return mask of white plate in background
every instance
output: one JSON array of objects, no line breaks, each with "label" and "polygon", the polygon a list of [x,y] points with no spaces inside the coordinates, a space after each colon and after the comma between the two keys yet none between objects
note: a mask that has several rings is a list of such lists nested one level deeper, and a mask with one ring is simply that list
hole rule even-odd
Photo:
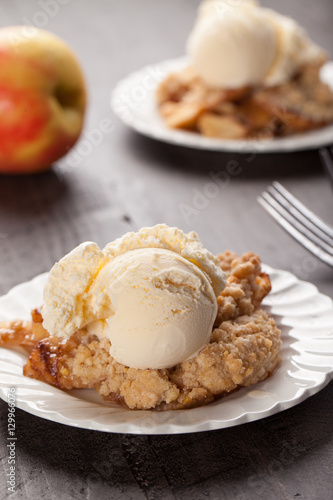
[{"label": "white plate in background", "polygon": [[[118,83],[111,94],[111,107],[116,115],[127,125],[135,131],[151,138],[172,144],[206,150],[245,153],[258,153],[289,152],[317,148],[333,143],[333,124],[320,129],[291,136],[266,140],[232,140],[209,138],[194,132],[168,128],[161,117],[156,104],[155,93],[157,86],[168,74],[178,71],[187,65],[189,60],[185,57],[168,60],[153,65],[147,66],[138,71],[132,73]],[[322,68],[321,77],[333,89],[333,62],[329,62]]]}]

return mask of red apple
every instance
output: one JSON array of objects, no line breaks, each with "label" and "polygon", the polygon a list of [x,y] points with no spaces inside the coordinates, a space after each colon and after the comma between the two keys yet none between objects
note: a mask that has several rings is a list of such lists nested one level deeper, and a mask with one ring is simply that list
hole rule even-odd
[{"label": "red apple", "polygon": [[84,79],[80,66],[71,50],[61,39],[46,31],[24,26],[0,28],[0,172],[13,174],[32,173],[45,170],[55,161],[67,153],[77,140],[82,129],[86,104],[86,95]]}]

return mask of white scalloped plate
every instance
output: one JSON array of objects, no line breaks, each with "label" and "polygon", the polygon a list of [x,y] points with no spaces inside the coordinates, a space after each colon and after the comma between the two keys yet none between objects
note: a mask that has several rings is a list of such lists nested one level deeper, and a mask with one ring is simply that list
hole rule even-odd
[{"label": "white scalloped plate", "polygon": [[[333,372],[333,307],[331,298],[319,293],[314,285],[299,280],[289,272],[274,270],[265,265],[265,271],[269,273],[272,281],[272,292],[265,300],[265,305],[274,316],[282,332],[283,341],[281,366],[269,379],[254,386],[238,390],[219,401],[204,407],[194,409],[162,412],[146,411],[134,411],[107,406],[94,390],[76,390],[65,392],[39,381],[24,377],[21,372],[27,356],[23,351],[0,348],[0,397],[6,401],[9,387],[15,387],[17,407],[42,418],[72,426],[109,432],[140,434],[168,434],[198,432],[229,427],[260,419],[294,406],[322,389],[331,380]],[[48,274],[43,274],[30,281],[17,286],[6,295],[0,298],[0,321],[18,318],[29,318],[30,310],[42,303],[42,290]]]},{"label": "white scalloped plate", "polygon": [[[118,82],[111,94],[111,107],[116,115],[127,125],[139,133],[154,139],[173,144],[199,149],[245,153],[258,153],[287,152],[310,149],[332,144],[333,140],[333,124],[320,129],[284,138],[275,138],[268,140],[224,140],[205,137],[197,133],[187,131],[168,128],[162,119],[156,106],[155,93],[158,84],[169,74],[187,66],[189,60],[185,57],[175,59],[163,61],[157,64],[148,66],[130,74],[124,79]],[[329,62],[322,68],[321,77],[333,89],[333,62]]]}]

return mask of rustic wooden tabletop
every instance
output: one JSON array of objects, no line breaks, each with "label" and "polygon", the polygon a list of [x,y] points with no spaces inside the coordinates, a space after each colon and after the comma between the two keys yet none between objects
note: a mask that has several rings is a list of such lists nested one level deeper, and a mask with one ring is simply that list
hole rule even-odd
[{"label": "rustic wooden tabletop", "polygon": [[[89,105],[83,140],[89,141],[93,130],[100,129],[103,120],[108,119],[112,124],[101,140],[76,157],[69,157],[44,174],[18,178],[0,177],[0,293],[5,293],[15,285],[49,269],[53,263],[82,241],[92,240],[102,245],[130,230],[162,222],[198,232],[205,245],[214,253],[229,248],[238,252],[253,250],[269,265],[292,272],[302,279],[312,282],[325,294],[333,296],[333,270],[312,257],[269,218],[256,201],[257,195],[276,178],[329,223],[333,224],[333,189],[321,168],[317,151],[248,156],[193,150],[160,143],[137,135],[115,118],[109,106],[111,90],[119,79],[147,64],[182,55],[186,38],[195,17],[197,1],[99,0],[92,1],[0,0],[0,25],[31,24],[48,29],[62,37],[73,47],[83,66],[89,90]],[[286,499],[326,500],[332,497],[333,439],[333,387],[331,383],[320,392],[297,406],[261,420],[232,428],[194,434],[155,436],[111,434],[80,429],[47,421],[20,410],[16,411],[17,447],[17,493],[8,493],[6,481],[8,460],[7,443],[7,403],[0,401],[1,432],[0,437],[0,499],[8,498],[85,499],[113,498],[134,499],[225,499],[229,500]],[[306,27],[313,39],[333,54],[333,0],[263,0],[263,4],[295,17]],[[203,190],[212,171],[222,171],[231,159],[239,163],[240,171],[220,193],[187,219],[180,210],[181,202],[191,206],[195,193]]]}]

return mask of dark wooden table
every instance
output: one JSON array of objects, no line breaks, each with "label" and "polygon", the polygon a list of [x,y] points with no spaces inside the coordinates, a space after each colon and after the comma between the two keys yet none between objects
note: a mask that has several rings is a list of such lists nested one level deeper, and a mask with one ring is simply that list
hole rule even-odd
[{"label": "dark wooden table", "polygon": [[[277,226],[257,203],[256,197],[273,179],[279,180],[329,223],[333,223],[333,199],[331,187],[320,166],[317,151],[279,155],[244,156],[191,150],[159,143],[136,135],[114,118],[109,105],[110,91],[119,79],[147,64],[182,55],[186,38],[194,19],[197,2],[172,0],[155,2],[140,0],[53,1],[52,14],[40,15],[46,2],[34,0],[0,0],[0,25],[34,23],[60,35],[72,45],[82,63],[89,89],[89,107],[83,140],[106,119],[112,120],[112,132],[103,135],[103,141],[77,162],[66,160],[45,174],[20,178],[0,177],[0,292],[5,293],[13,286],[49,269],[60,257],[84,240],[93,240],[102,245],[127,231],[164,221],[187,230],[195,229],[207,247],[214,252],[230,248],[238,252],[254,250],[271,266],[292,271],[300,278],[314,283],[325,294],[333,296],[333,270],[313,258]],[[50,422],[17,409],[17,490],[11,498],[82,499],[224,499],[228,500],[287,499],[328,500],[332,497],[333,439],[333,387],[331,383],[322,391],[294,408],[253,423],[218,431],[181,435],[154,436],[116,435],[78,429]],[[333,45],[333,0],[265,0],[264,4],[296,17],[308,30],[313,38],[329,51]],[[242,171],[202,210],[185,222],[179,207],[181,202],[191,205],[195,190],[203,190],[211,171],[222,171],[230,159],[238,161]],[[7,405],[0,400],[1,433],[0,438],[0,499],[7,498],[6,479],[8,453],[6,447]]]}]

